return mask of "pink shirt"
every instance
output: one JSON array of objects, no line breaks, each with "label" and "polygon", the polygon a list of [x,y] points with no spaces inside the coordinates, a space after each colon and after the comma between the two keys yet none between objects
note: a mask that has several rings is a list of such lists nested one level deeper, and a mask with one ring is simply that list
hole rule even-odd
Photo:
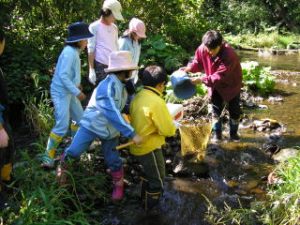
[{"label": "pink shirt", "polygon": [[115,24],[107,25],[97,20],[91,24],[89,28],[91,32],[95,35],[94,37],[89,39],[88,42],[88,49],[89,53],[94,51],[95,55],[95,60],[103,64],[108,65],[108,61],[110,53],[114,51],[118,51],[118,29],[116,25]]},{"label": "pink shirt", "polygon": [[215,89],[222,97],[225,101],[229,101],[240,93],[242,85],[242,71],[239,59],[233,48],[226,43],[223,43],[220,50],[215,58],[211,57],[203,44],[199,46],[195,53],[194,61],[188,65],[191,69],[191,72],[205,72],[206,75],[202,78],[202,82],[208,87],[210,96]]}]

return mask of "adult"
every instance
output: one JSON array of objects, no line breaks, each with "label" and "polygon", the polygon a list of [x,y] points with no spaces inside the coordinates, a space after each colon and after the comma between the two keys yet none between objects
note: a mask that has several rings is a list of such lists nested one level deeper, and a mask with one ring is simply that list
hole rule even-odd
[{"label": "adult", "polygon": [[220,116],[224,108],[224,103],[227,102],[230,116],[230,139],[233,141],[239,141],[238,129],[241,110],[240,109],[240,93],[242,85],[242,72],[239,58],[232,47],[227,43],[223,41],[223,38],[220,32],[214,30],[210,30],[204,34],[201,45],[196,50],[194,59],[185,69],[184,67],[185,72],[203,72],[206,74],[195,78],[191,78],[192,83],[196,84],[203,83],[208,87],[209,94],[211,97],[211,101],[213,108],[213,141],[220,141],[222,138],[222,123]]}]

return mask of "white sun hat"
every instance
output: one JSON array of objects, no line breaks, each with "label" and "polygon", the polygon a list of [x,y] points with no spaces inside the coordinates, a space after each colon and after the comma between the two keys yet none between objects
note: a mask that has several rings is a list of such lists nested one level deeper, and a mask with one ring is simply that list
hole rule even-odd
[{"label": "white sun hat", "polygon": [[112,11],[112,13],[116,20],[120,20],[123,21],[124,19],[121,13],[122,9],[122,7],[119,1],[115,0],[105,0],[103,4],[102,10],[103,9],[108,9]]},{"label": "white sun hat", "polygon": [[109,56],[109,61],[108,68],[107,68],[103,70],[107,73],[121,71],[136,70],[139,68],[133,61],[131,52],[127,51],[113,51]]}]

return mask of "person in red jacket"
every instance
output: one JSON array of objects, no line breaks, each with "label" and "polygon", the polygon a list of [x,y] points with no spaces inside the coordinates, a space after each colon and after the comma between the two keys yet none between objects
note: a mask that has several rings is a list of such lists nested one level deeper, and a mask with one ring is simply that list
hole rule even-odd
[{"label": "person in red jacket", "polygon": [[214,123],[213,128],[213,140],[218,141],[222,139],[222,123],[220,119],[220,116],[223,110],[225,101],[227,103],[230,116],[230,139],[233,141],[239,141],[238,129],[239,119],[241,113],[240,106],[240,93],[242,85],[242,71],[239,58],[232,47],[224,41],[222,35],[218,31],[212,30],[206,32],[202,39],[202,44],[197,49],[193,61],[184,68],[185,72],[203,72],[206,74],[195,78],[191,78],[192,83],[196,84],[203,83],[208,87],[209,94],[211,97],[211,101],[213,108],[213,119]]}]

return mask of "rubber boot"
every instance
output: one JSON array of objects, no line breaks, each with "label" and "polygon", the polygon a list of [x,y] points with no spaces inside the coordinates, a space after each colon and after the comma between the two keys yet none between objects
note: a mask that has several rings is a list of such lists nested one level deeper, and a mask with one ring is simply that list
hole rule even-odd
[{"label": "rubber boot", "polygon": [[234,120],[234,119],[230,119],[230,124],[229,122],[230,128],[230,140],[236,142],[237,142],[241,139],[240,138],[238,134],[239,120],[240,119]]},{"label": "rubber boot", "polygon": [[5,164],[1,169],[1,180],[4,181],[9,181],[11,180],[12,164],[13,163],[7,163],[9,164]]},{"label": "rubber boot", "polygon": [[71,134],[71,135],[73,139],[75,135],[79,127],[79,126],[73,123],[72,122],[70,126]]},{"label": "rubber boot", "polygon": [[122,168],[118,171],[110,172],[112,177],[113,185],[112,199],[113,201],[117,201],[123,199],[124,195],[124,183],[123,179],[124,175],[123,168]]},{"label": "rubber boot", "polygon": [[150,192],[146,191],[145,194],[146,198],[145,199],[145,203],[144,207],[145,211],[149,211],[153,209],[153,208],[159,204],[159,201],[161,196],[161,192]]},{"label": "rubber boot", "polygon": [[214,143],[218,142],[222,140],[222,122],[221,120],[217,118],[213,118],[213,124],[212,133],[212,137],[211,141]]},{"label": "rubber boot", "polygon": [[46,150],[42,159],[42,164],[40,165],[44,168],[54,168],[54,161],[57,148],[62,141],[62,139],[63,137],[57,135],[52,132],[51,132],[49,136],[49,137]]}]

